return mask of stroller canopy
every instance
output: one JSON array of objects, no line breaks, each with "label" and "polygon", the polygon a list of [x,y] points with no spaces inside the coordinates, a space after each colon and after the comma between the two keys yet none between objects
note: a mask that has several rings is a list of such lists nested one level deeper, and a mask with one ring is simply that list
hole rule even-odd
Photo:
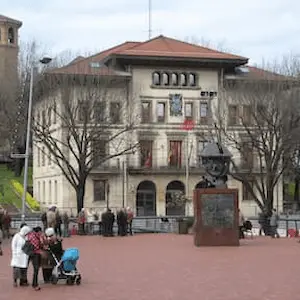
[{"label": "stroller canopy", "polygon": [[62,260],[63,262],[68,261],[77,261],[79,258],[79,252],[78,248],[69,248],[65,250],[63,256],[62,255]]}]

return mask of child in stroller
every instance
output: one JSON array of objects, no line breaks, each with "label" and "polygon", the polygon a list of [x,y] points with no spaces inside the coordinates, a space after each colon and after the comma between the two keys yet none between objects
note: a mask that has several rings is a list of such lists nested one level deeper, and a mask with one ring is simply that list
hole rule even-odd
[{"label": "child in stroller", "polygon": [[75,282],[78,286],[79,285],[81,284],[81,275],[78,271],[76,267],[76,264],[79,258],[79,250],[76,248],[69,248],[64,251],[64,253],[60,261],[57,258],[52,252],[53,257],[56,263],[52,273],[52,284],[57,284],[58,280],[60,280],[64,279],[68,285],[73,285]]}]

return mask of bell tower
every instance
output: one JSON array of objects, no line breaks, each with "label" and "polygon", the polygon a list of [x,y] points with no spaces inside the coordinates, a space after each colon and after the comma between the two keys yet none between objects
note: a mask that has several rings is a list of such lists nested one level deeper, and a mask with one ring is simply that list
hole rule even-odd
[{"label": "bell tower", "polygon": [[18,53],[19,47],[18,42],[18,29],[22,26],[22,22],[10,18],[2,15],[0,15],[0,84],[0,88],[11,89],[13,84],[17,84],[18,78]]}]

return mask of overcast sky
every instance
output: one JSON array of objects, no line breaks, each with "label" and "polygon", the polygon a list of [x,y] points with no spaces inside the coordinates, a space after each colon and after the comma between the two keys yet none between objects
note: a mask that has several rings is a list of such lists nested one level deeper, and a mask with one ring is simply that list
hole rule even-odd
[{"label": "overcast sky", "polygon": [[[183,40],[187,38],[210,40],[214,45],[220,44],[231,52],[251,58],[251,62],[260,63],[263,59],[272,60],[291,53],[296,54],[300,53],[300,1],[292,0],[182,0],[152,0],[152,20],[153,36],[161,34]],[[23,25],[20,31],[20,38],[24,41],[35,39],[48,48],[51,54],[66,50],[86,52],[95,52],[129,40],[142,41],[148,39],[148,0],[53,0],[49,1],[37,0],[0,0],[0,13],[22,21]]]}]

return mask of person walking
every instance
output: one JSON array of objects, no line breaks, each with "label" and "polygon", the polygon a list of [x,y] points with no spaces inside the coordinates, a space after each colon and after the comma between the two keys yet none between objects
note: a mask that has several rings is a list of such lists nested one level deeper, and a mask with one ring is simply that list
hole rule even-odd
[{"label": "person walking", "polygon": [[78,215],[77,221],[78,223],[78,234],[81,235],[85,235],[85,227],[86,219],[85,208],[82,208]]},{"label": "person walking", "polygon": [[29,257],[28,255],[24,253],[23,248],[25,244],[27,235],[31,232],[31,228],[27,226],[23,226],[18,233],[15,234],[12,240],[11,245],[12,257],[11,262],[11,266],[13,269],[13,283],[16,288],[18,285],[18,279],[19,281],[19,285],[22,286],[28,286],[27,276],[27,272]]},{"label": "person walking", "polygon": [[33,253],[30,257],[30,261],[32,262],[33,269],[33,273],[32,286],[35,291],[39,291],[41,289],[38,283],[38,277],[39,271],[41,264],[41,255],[43,254],[44,246],[44,238],[41,227],[35,227],[32,232],[28,233],[27,238],[27,239],[32,246],[33,244]]},{"label": "person walking", "polygon": [[126,211],[127,217],[127,230],[130,235],[133,235],[132,226],[132,224],[134,216],[132,209],[129,207],[128,206]]},{"label": "person walking", "polygon": [[93,235],[93,231],[94,219],[94,213],[92,209],[90,208],[88,209],[87,210],[86,214],[87,230],[87,234],[89,235]]},{"label": "person walking", "polygon": [[240,212],[240,208],[238,211],[239,223],[239,237],[240,239],[244,239],[245,238],[244,231],[244,223],[245,219],[241,211]]},{"label": "person walking", "polygon": [[9,239],[10,237],[11,220],[11,216],[9,215],[8,211],[6,211],[4,212],[3,221],[3,237]]},{"label": "person walking", "polygon": [[63,237],[69,237],[69,217],[67,212],[64,212],[62,216],[63,230]]},{"label": "person walking", "polygon": [[278,232],[278,229],[279,217],[277,213],[276,209],[273,209],[271,218],[270,219],[271,235],[272,238],[276,238],[274,237],[280,238],[280,236]]}]

